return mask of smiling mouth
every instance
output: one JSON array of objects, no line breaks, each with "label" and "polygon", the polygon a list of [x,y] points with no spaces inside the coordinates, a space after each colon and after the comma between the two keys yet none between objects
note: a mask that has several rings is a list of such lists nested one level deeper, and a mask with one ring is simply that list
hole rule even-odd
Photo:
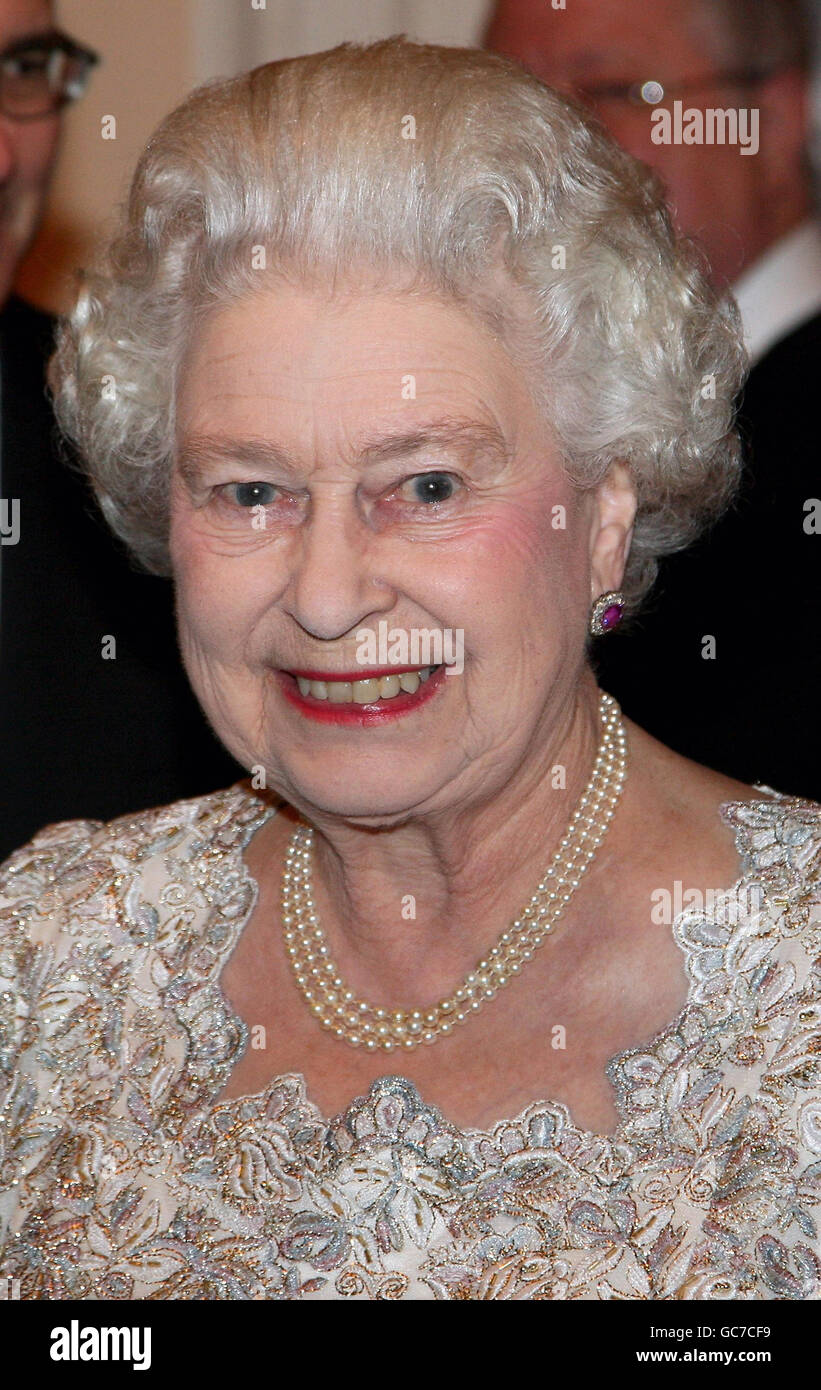
[{"label": "smiling mouth", "polygon": [[446,669],[444,664],[430,667],[370,671],[363,676],[357,672],[331,673],[317,671],[281,670],[276,673],[280,687],[287,700],[305,715],[326,723],[377,724],[410,711],[427,702],[442,685]]},{"label": "smiling mouth", "polygon": [[392,672],[353,679],[319,679],[293,672],[300,694],[335,704],[347,704],[352,703],[363,705],[394,699],[401,693],[415,694],[438,667],[427,667]]}]

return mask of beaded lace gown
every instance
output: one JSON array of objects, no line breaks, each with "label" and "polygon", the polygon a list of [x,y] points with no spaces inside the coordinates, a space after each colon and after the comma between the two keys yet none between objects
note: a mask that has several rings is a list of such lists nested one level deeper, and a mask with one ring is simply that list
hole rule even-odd
[{"label": "beaded lace gown", "polygon": [[760,798],[721,807],[742,856],[743,876],[729,892],[679,913],[670,928],[686,957],[691,990],[684,1011],[646,1046],[618,1054],[607,1064],[621,1119],[612,1138],[581,1131],[563,1105],[541,1099],[486,1131],[457,1128],[402,1075],[384,1075],[333,1119],[322,1116],[298,1074],[279,1075],[259,1094],[215,1102],[247,1041],[247,1029],[225,1004],[218,978],[257,897],[241,849],[275,809],[243,784],[227,790],[108,823],[69,822],[43,830],[0,870],[0,1275],[18,1280],[22,1299],[813,1299],[821,1297],[821,913],[818,878],[821,807],[760,789]]}]

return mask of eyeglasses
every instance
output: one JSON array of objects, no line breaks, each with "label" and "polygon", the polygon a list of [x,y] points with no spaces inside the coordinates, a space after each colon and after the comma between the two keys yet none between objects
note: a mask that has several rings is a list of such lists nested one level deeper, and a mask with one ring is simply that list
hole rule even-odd
[{"label": "eyeglasses", "polygon": [[667,86],[656,80],[628,83],[599,83],[575,88],[576,93],[582,100],[594,105],[603,102],[616,101],[626,103],[638,109],[655,106],[667,100],[711,87],[756,85],[772,75],[777,69],[771,66],[766,68],[749,68],[712,73],[671,83]]},{"label": "eyeglasses", "polygon": [[16,122],[43,119],[83,95],[87,87],[91,70],[100,60],[96,53],[55,30],[41,35],[31,36],[13,43],[0,53],[0,113]]}]

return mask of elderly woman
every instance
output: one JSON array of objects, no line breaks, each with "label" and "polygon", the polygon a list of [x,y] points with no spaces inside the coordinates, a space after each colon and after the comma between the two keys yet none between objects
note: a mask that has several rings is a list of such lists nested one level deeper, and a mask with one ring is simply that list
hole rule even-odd
[{"label": "elderly woman", "polygon": [[734,309],[714,299],[690,249],[675,242],[657,185],[582,114],[513,64],[488,54],[415,45],[402,38],[280,62],[198,90],[160,126],[140,161],[122,229],[64,327],[52,374],[60,421],[81,450],[107,518],[148,568],[174,575],[183,661],[205,713],[250,780],[213,795],[100,823],[72,822],[49,827],[7,861],[0,884],[3,1122],[0,1267],[26,1298],[807,1298],[819,1296],[821,933],[812,908],[821,826],[815,805],[736,783],[674,755],[629,722],[595,683],[590,644],[634,609],[654,577],[655,557],[681,546],[728,501],[739,465],[731,414],[743,364]]}]

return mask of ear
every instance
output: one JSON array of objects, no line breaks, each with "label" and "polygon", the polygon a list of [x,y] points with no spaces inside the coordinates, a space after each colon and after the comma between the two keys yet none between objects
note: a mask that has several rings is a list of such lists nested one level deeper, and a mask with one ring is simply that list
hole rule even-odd
[{"label": "ear", "polygon": [[593,494],[590,538],[591,599],[609,590],[618,590],[621,586],[632,537],[637,504],[636,491],[630,472],[625,465],[618,463],[612,466]]}]

